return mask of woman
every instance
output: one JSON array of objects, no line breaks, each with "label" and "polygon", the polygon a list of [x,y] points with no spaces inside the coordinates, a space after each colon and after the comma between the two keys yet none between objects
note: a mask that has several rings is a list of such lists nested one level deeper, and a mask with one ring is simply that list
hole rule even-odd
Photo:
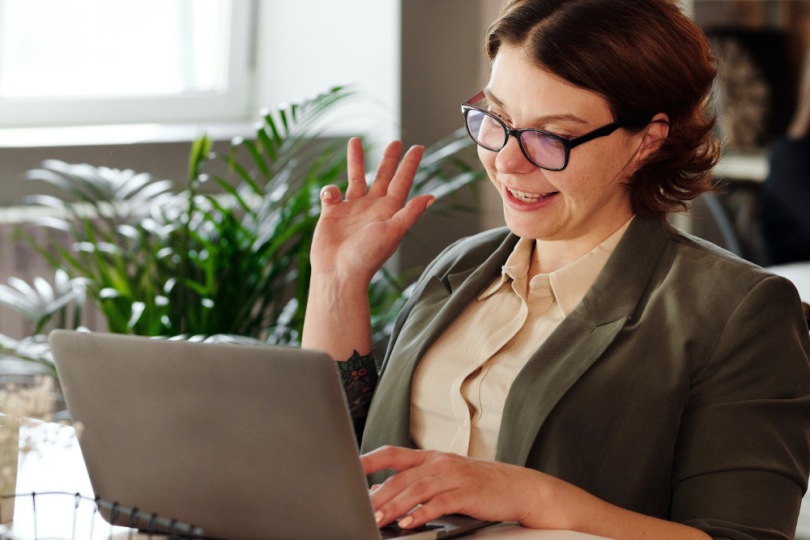
[{"label": "woman", "polygon": [[[664,216],[705,190],[718,152],[704,108],[715,71],[706,39],[671,0],[511,0],[490,28],[486,47],[492,63],[489,85],[462,108],[483,165],[502,199],[508,229],[489,231],[451,245],[426,269],[397,322],[368,415],[362,443],[364,468],[378,484],[371,491],[378,521],[412,528],[445,513],[462,513],[492,521],[518,521],[526,527],[575,530],[616,538],[791,538],[810,467],[810,346],[796,291],[790,283],[669,227]],[[322,190],[322,215],[312,246],[312,284],[302,345],[323,349],[339,361],[353,399],[373,385],[371,350],[367,289],[370,279],[431,201],[427,196],[405,201],[422,149],[412,147],[399,162],[401,145],[389,145],[372,184],[366,188],[360,142],[349,142],[349,184],[344,197],[334,185]]]}]

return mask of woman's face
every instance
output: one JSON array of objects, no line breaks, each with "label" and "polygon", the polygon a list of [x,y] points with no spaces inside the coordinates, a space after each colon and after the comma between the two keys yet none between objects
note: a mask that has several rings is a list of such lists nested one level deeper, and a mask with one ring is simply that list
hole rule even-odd
[{"label": "woman's face", "polygon": [[[642,135],[619,129],[610,135],[592,140],[570,150],[569,163],[564,170],[554,172],[541,169],[534,165],[524,156],[515,137],[509,137],[506,146],[498,153],[478,147],[478,154],[491,180],[501,196],[507,225],[517,236],[548,241],[563,241],[568,248],[582,255],[600,243],[632,216],[629,193],[623,183],[636,167],[635,156],[642,142]],[[605,98],[598,94],[578,87],[532,63],[521,48],[503,45],[493,63],[489,82],[485,92],[489,109],[512,128],[538,128],[568,138],[573,138],[615,121]]]}]

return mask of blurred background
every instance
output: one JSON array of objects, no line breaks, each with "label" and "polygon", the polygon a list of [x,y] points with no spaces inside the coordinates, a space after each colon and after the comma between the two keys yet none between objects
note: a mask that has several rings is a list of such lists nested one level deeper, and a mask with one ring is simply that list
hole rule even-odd
[{"label": "blurred background", "polygon": [[[191,143],[205,132],[216,149],[227,148],[235,138],[252,136],[265,108],[302,100],[338,85],[348,85],[358,94],[322,120],[320,136],[334,141],[362,134],[369,150],[368,166],[373,167],[387,141],[400,138],[407,144],[431,145],[462,127],[460,103],[482,89],[490,68],[482,48],[487,27],[500,8],[502,0],[69,0],[0,0],[0,284],[14,277],[36,284],[35,278],[54,276],[53,267],[17,235],[36,217],[24,200],[31,193],[48,194],[48,186],[27,179],[27,173],[49,160],[150,173],[153,180],[188,181]],[[719,60],[719,73],[712,98],[718,119],[716,128],[726,147],[714,174],[722,191],[696,199],[687,215],[672,219],[679,227],[706,238],[756,263],[793,278],[806,302],[810,299],[810,65],[810,0],[683,0],[683,8],[709,35]],[[459,191],[456,204],[425,216],[408,236],[390,268],[397,273],[416,271],[454,239],[503,224],[499,199],[485,181]],[[19,312],[0,305],[0,335],[18,339],[41,332]],[[90,309],[83,321],[92,328],[105,326]],[[810,537],[810,514],[800,520],[800,537]],[[41,300],[51,293],[44,287],[22,295]],[[467,149],[469,162],[475,162],[475,150]]]},{"label": "blurred background", "polygon": [[[25,174],[46,159],[147,172],[156,178],[186,179],[190,141],[205,131],[219,144],[250,133],[263,108],[303,99],[335,85],[350,85],[360,94],[325,123],[325,136],[365,135],[371,149],[370,166],[387,140],[402,138],[406,144],[431,144],[462,126],[459,104],[483,86],[489,67],[482,48],[486,27],[498,12],[502,0],[218,0],[0,0],[0,283],[9,276],[42,273],[24,246],[10,239],[9,230],[28,219],[18,203],[33,189]],[[727,146],[715,176],[725,182],[723,194],[696,202],[690,216],[676,219],[679,226],[706,237],[761,265],[791,262],[772,254],[762,226],[762,188],[769,175],[771,150],[784,139],[806,139],[806,119],[798,118],[810,39],[810,2],[803,0],[684,0],[683,7],[711,37],[721,62],[714,100],[718,115],[718,131]],[[428,216],[409,236],[398,256],[399,268],[419,267],[455,238],[502,224],[500,204],[484,183],[461,197],[472,210]],[[791,188],[786,198],[806,214],[809,203]],[[14,329],[5,308],[0,307],[0,332],[16,334]],[[806,226],[800,219],[781,228],[796,232]],[[787,212],[771,201],[774,216]],[[792,182],[802,188],[810,179]]]}]

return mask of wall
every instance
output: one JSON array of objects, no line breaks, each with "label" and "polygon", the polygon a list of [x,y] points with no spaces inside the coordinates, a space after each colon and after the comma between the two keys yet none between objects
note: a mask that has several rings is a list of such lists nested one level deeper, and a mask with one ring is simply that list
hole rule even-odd
[{"label": "wall", "polygon": [[[402,137],[407,144],[430,144],[461,126],[460,102],[479,89],[487,79],[488,63],[481,48],[485,28],[500,5],[500,0],[349,0],[337,3],[327,0],[258,0],[256,13],[254,109],[309,96],[336,84],[352,84],[360,94],[352,108],[343,110],[331,134],[364,133],[375,146],[368,163],[376,164],[379,151],[389,140]],[[53,192],[43,185],[24,180],[26,171],[37,167],[46,159],[149,172],[157,179],[170,178],[184,185],[190,141],[205,130],[224,147],[232,136],[249,134],[252,129],[250,118],[228,124],[212,124],[202,121],[197,125],[84,126],[73,128],[0,130],[0,207],[17,205],[27,193]],[[467,194],[462,200],[479,209],[425,220],[406,241],[398,267],[411,268],[424,264],[432,255],[455,238],[501,223],[499,201],[492,210],[486,197],[477,198]],[[4,269],[18,275],[33,267],[22,260],[8,235],[0,239],[5,262]],[[7,316],[0,307],[0,318]]]},{"label": "wall", "polygon": [[[402,135],[406,144],[430,144],[463,126],[460,104],[483,87],[488,79],[489,63],[483,48],[485,31],[501,4],[501,0],[403,0],[402,5]],[[500,200],[487,183],[482,183],[475,192],[467,190],[458,202],[473,208],[439,215],[424,216],[402,244],[400,266],[407,269],[424,265],[455,239],[503,224]],[[468,161],[477,165],[477,158],[473,150]]]},{"label": "wall", "polygon": [[[255,73],[252,101],[256,119],[261,108],[304,98],[339,84],[352,84],[360,94],[353,107],[342,110],[339,118],[334,119],[338,129],[326,130],[333,133],[366,133],[375,141],[391,139],[399,135],[399,0],[347,0],[337,3],[330,0],[257,0],[254,34],[257,46],[253,61]],[[150,125],[41,129],[0,130],[0,206],[16,205],[32,186],[24,180],[26,171],[39,165],[43,159],[54,158],[97,165],[151,172],[156,176],[185,180],[189,144],[194,137],[205,130],[224,142],[233,136],[250,134],[252,118],[242,118],[228,124],[201,122],[197,125],[169,126]]]},{"label": "wall", "polygon": [[283,103],[320,92],[334,85],[351,85],[361,95],[354,106],[342,111],[333,133],[342,134],[360,132],[369,133],[377,142],[399,136],[399,61],[400,51],[399,0],[309,0],[305,2],[294,0],[275,1],[259,0],[258,26],[263,30],[257,33],[256,102],[260,105]]}]

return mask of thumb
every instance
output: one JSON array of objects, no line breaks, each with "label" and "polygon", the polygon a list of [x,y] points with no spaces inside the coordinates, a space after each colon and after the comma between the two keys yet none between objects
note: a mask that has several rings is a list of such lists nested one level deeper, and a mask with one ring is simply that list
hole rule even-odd
[{"label": "thumb", "polygon": [[342,200],[340,189],[335,185],[326,185],[321,189],[319,197],[320,198],[322,207],[338,203]]}]

